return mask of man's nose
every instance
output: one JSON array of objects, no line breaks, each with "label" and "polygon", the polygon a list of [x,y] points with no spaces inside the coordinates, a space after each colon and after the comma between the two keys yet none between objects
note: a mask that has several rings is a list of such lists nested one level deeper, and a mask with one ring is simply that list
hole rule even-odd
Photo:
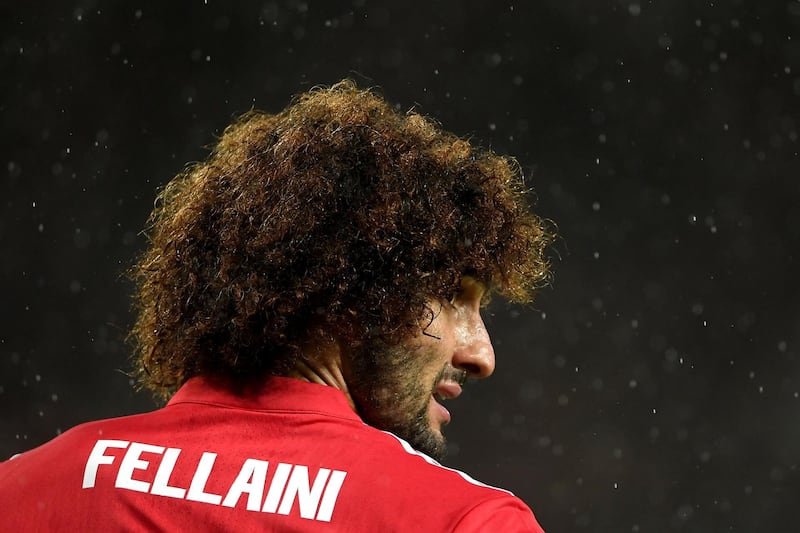
[{"label": "man's nose", "polygon": [[453,358],[453,366],[467,371],[472,378],[484,378],[490,376],[495,370],[495,355],[489,334],[478,309],[471,311],[463,327],[460,343],[456,349]]}]

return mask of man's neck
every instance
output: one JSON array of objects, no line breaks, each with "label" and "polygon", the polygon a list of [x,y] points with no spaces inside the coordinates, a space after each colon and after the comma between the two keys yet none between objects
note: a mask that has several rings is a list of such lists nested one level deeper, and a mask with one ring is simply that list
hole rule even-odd
[{"label": "man's neck", "polygon": [[342,391],[346,397],[351,408],[357,412],[353,399],[350,393],[343,373],[342,354],[338,343],[332,340],[328,340],[324,342],[318,342],[304,346],[303,354],[295,362],[293,366],[285,375],[292,378],[333,387]]}]

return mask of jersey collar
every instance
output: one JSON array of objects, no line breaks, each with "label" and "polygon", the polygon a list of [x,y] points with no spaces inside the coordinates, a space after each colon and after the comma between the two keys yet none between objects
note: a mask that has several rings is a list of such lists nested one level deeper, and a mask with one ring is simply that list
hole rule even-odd
[{"label": "jersey collar", "polygon": [[240,390],[229,386],[219,380],[207,377],[193,377],[184,384],[169,401],[168,406],[184,403],[198,403],[249,410],[268,411],[316,413],[361,421],[360,417],[352,410],[344,393],[335,387],[308,382],[293,378],[277,377],[270,377],[260,385],[247,387]]}]

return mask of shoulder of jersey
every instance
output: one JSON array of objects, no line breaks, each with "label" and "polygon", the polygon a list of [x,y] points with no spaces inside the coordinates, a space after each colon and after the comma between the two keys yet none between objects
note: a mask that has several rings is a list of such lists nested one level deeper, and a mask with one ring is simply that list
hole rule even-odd
[{"label": "shoulder of jersey", "polygon": [[464,488],[473,487],[482,491],[494,492],[496,496],[504,495],[515,496],[510,491],[480,482],[464,472],[456,469],[444,466],[434,459],[424,453],[413,448],[407,441],[388,431],[378,431],[391,439],[389,445],[397,445],[401,452],[410,466],[419,472],[420,477],[435,480],[446,480],[453,484],[460,485]]}]

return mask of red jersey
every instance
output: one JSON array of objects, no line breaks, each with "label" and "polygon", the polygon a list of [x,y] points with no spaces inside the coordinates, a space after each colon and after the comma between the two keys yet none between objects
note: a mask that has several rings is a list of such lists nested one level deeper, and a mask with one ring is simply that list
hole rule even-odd
[{"label": "red jersey", "polygon": [[352,411],[343,393],[335,388],[287,378],[272,378],[256,393],[239,396],[200,377],[189,380],[164,408],[150,413],[86,423],[70,430],[50,442],[0,464],[0,501],[4,503],[0,528],[5,531],[260,531],[344,531],[353,532],[424,531],[543,532],[528,507],[511,493],[479,483],[460,471],[443,467],[396,436],[367,425]]}]

